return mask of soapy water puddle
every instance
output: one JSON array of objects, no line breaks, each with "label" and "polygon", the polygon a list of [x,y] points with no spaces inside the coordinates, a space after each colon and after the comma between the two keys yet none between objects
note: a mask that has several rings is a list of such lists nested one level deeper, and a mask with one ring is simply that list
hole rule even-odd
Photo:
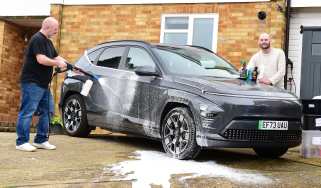
[{"label": "soapy water puddle", "polygon": [[170,188],[170,179],[172,175],[181,175],[179,181],[183,183],[185,180],[200,177],[225,178],[236,183],[245,184],[257,184],[264,185],[272,183],[272,179],[255,172],[237,169],[218,164],[212,161],[204,162],[200,162],[192,160],[179,160],[168,157],[165,153],[153,151],[136,151],[134,154],[133,160],[124,161],[104,168],[104,173],[112,173],[118,177],[113,180],[123,181],[132,181],[132,188],[150,188],[151,184],[156,185],[160,185],[164,188]]}]

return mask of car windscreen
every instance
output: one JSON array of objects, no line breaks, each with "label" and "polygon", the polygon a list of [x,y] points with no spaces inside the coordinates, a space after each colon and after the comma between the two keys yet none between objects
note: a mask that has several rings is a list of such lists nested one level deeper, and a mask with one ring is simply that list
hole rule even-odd
[{"label": "car windscreen", "polygon": [[156,52],[160,57],[166,69],[172,74],[186,75],[201,76],[212,76],[216,77],[237,78],[239,77],[238,71],[230,64],[223,59],[213,53],[200,48],[192,47],[167,47],[159,46],[154,48]]}]

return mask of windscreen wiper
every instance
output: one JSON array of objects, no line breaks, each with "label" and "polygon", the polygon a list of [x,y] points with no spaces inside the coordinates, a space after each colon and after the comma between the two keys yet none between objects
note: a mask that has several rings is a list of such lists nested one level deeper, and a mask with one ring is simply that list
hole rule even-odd
[{"label": "windscreen wiper", "polygon": [[220,66],[216,66],[214,67],[205,67],[205,69],[212,69],[225,70],[231,73],[237,73],[237,71],[233,69],[226,67]]}]

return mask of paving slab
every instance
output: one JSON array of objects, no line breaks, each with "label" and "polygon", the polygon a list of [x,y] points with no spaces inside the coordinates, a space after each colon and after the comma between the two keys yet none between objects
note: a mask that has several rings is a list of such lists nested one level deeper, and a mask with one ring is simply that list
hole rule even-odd
[{"label": "paving slab", "polygon": [[[15,150],[15,133],[0,133],[0,187],[94,187],[129,188],[134,187],[135,179],[123,180],[120,174],[116,174],[111,170],[114,164],[120,164],[125,161],[138,160],[135,157],[135,152],[140,151],[146,151],[162,155],[162,150],[161,143],[143,138],[107,132],[100,134],[91,134],[89,138],[84,138],[70,137],[66,135],[54,135],[50,136],[50,142],[57,146],[57,150],[50,151],[46,150],[38,150],[30,153]],[[301,157],[299,151],[299,146],[289,150],[280,160],[264,159],[257,157],[253,151],[249,149],[225,149],[203,150],[195,162],[204,163],[212,162],[222,167],[252,174],[258,174],[268,178],[273,181],[267,184],[261,183],[245,183],[222,176],[211,177],[205,176],[183,179],[189,174],[171,174],[169,180],[171,188],[179,188],[184,187],[193,188],[210,187],[208,188],[221,187],[305,187],[309,188],[314,187],[321,187],[321,158],[312,158],[306,159]],[[152,183],[148,187],[162,187],[160,184]],[[159,169],[155,168],[153,172],[157,177]],[[142,165],[142,169],[148,169],[146,166]],[[30,138],[33,139],[34,135],[33,133]],[[191,162],[187,160],[186,165]]]}]

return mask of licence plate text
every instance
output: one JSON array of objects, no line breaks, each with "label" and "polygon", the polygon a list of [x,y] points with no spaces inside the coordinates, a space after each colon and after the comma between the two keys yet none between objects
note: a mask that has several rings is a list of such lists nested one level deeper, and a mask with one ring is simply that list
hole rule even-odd
[{"label": "licence plate text", "polygon": [[259,120],[258,127],[259,130],[288,130],[288,121],[273,121]]}]

